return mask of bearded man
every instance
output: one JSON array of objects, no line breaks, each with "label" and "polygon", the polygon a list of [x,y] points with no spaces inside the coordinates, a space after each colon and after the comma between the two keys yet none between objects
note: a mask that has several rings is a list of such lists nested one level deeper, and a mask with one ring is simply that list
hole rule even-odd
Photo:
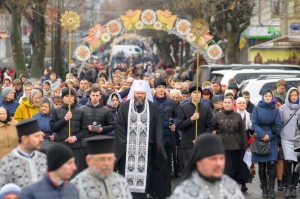
[{"label": "bearded man", "polygon": [[115,147],[116,162],[115,169],[119,171],[120,174],[124,175],[134,199],[140,198],[147,199],[147,193],[156,188],[156,184],[154,182],[155,174],[155,170],[159,170],[163,165],[167,157],[164,149],[163,138],[163,129],[162,124],[157,106],[153,103],[153,99],[150,91],[150,87],[148,82],[144,80],[135,80],[132,86],[126,102],[122,103],[120,106],[115,124]]},{"label": "bearded man", "polygon": [[124,177],[112,171],[116,160],[114,152],[114,137],[103,135],[97,135],[86,139],[87,145],[88,154],[86,158],[86,161],[89,167],[83,171],[76,176],[71,182],[75,185],[79,192],[80,199],[96,199],[103,198],[112,199],[110,198],[131,199],[132,197],[130,191],[129,191],[127,183]]}]

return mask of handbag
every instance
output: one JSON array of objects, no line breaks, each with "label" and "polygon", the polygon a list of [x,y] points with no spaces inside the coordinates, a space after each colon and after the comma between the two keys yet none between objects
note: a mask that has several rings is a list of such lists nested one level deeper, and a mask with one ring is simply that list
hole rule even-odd
[{"label": "handbag", "polygon": [[[257,155],[266,156],[264,155],[269,155],[271,152],[270,140],[266,141],[262,140],[255,132],[254,137],[251,150],[253,154]],[[273,117],[272,119],[274,120],[274,108],[272,111],[272,117]]]},{"label": "handbag", "polygon": [[265,155],[269,155],[271,152],[270,140],[268,141],[263,141],[255,132],[254,137],[252,144],[251,150],[253,154],[258,155],[264,156]]}]

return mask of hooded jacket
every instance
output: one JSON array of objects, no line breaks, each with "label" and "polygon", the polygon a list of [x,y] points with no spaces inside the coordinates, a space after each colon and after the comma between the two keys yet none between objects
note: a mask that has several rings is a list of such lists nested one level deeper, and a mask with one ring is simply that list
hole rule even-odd
[{"label": "hooded jacket", "polygon": [[[281,106],[280,111],[281,119],[283,128],[281,132],[281,138],[287,140],[291,141],[294,140],[295,130],[296,129],[297,117],[300,112],[299,93],[297,89],[298,88],[292,87],[288,90],[285,101],[285,103]],[[296,90],[298,93],[298,99],[296,103],[291,103],[291,101],[289,99],[289,95],[291,91],[292,90]]]},{"label": "hooded jacket", "polygon": [[90,137],[101,134],[106,134],[114,130],[114,122],[112,114],[109,110],[109,109],[103,106],[101,102],[99,102],[99,104],[95,106],[92,104],[90,100],[89,100],[86,105],[81,107],[80,110],[82,110],[84,112],[85,116],[84,120],[86,121],[88,125],[93,125],[94,120],[96,123],[97,121],[97,125],[101,124],[101,126],[103,129],[103,131],[101,133],[89,132],[87,137]]},{"label": "hooded jacket", "polygon": [[54,108],[53,101],[48,98],[45,97],[41,99],[40,105],[42,105],[44,103],[48,103],[49,105],[50,110],[49,114],[45,114],[41,111],[33,116],[33,118],[36,118],[41,129],[41,131],[45,133],[45,135],[44,139],[49,139],[49,136],[52,135],[56,136],[56,133],[51,131],[50,124],[50,122],[52,114],[51,114]]},{"label": "hooded jacket", "polygon": [[[13,87],[12,80],[10,76],[7,76],[3,78],[3,82],[2,89],[6,88],[7,87],[13,88],[11,87]],[[9,85],[5,86],[4,83],[5,78],[6,79],[10,81]]]},{"label": "hooded jacket", "polygon": [[22,100],[22,102],[16,110],[14,117],[14,119],[18,121],[19,122],[25,119],[29,119],[33,117],[35,114],[39,113],[40,107],[40,105],[34,106],[32,100],[33,96],[37,93],[41,91],[34,89],[30,92],[30,93],[28,97],[29,98],[25,97]]}]

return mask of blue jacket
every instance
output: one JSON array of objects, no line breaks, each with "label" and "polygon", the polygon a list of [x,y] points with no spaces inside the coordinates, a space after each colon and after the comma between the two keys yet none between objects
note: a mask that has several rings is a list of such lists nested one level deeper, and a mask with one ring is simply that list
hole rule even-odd
[{"label": "blue jacket", "polygon": [[[153,101],[156,105],[158,108],[159,112],[163,127],[163,131],[164,135],[163,137],[165,146],[172,146],[171,137],[171,133],[172,133],[169,127],[169,119],[172,118],[174,119],[174,124],[177,125],[178,121],[178,110],[176,102],[172,99],[167,97],[159,98],[155,95],[153,97]],[[176,134],[174,131],[175,138],[177,143],[179,138],[178,133],[178,131],[176,131]]]},{"label": "blue jacket", "polygon": [[53,182],[50,179],[46,173],[40,180],[33,184],[27,186],[22,189],[20,195],[19,194],[19,199],[67,199],[79,199],[79,194],[77,189],[74,185],[67,181],[66,181],[61,185],[57,185]]},{"label": "blue jacket", "polygon": [[[252,114],[252,123],[253,129],[257,135],[261,138],[263,138],[267,133],[270,138],[271,149],[271,153],[269,155],[263,156],[252,154],[252,162],[260,162],[277,161],[278,157],[278,147],[277,134],[280,134],[282,127],[281,119],[280,115],[279,110],[275,108],[274,102],[266,103],[262,100],[254,108]],[[276,130],[276,134],[272,134],[271,130],[273,123]]]},{"label": "blue jacket", "polygon": [[56,133],[51,131],[50,124],[51,117],[51,113],[47,115],[40,112],[41,113],[38,113],[34,115],[33,114],[33,118],[38,119],[38,123],[41,129],[41,131],[45,133],[45,135],[44,139],[48,139],[49,141],[49,138],[50,134],[54,135],[55,137]]},{"label": "blue jacket", "polygon": [[4,107],[4,108],[8,109],[10,116],[11,117],[13,117],[18,106],[19,106],[19,102],[15,101],[12,101],[7,103],[3,103],[3,100],[1,100],[0,103],[0,107]]}]

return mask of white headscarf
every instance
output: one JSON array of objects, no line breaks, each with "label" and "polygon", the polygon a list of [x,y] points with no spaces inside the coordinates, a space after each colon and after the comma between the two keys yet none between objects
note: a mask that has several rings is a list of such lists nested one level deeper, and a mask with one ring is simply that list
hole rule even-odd
[{"label": "white headscarf", "polygon": [[128,95],[127,100],[133,99],[134,97],[134,93],[135,91],[146,92],[146,99],[152,102],[153,102],[153,98],[151,94],[151,91],[148,81],[142,80],[134,80],[132,86]]}]

